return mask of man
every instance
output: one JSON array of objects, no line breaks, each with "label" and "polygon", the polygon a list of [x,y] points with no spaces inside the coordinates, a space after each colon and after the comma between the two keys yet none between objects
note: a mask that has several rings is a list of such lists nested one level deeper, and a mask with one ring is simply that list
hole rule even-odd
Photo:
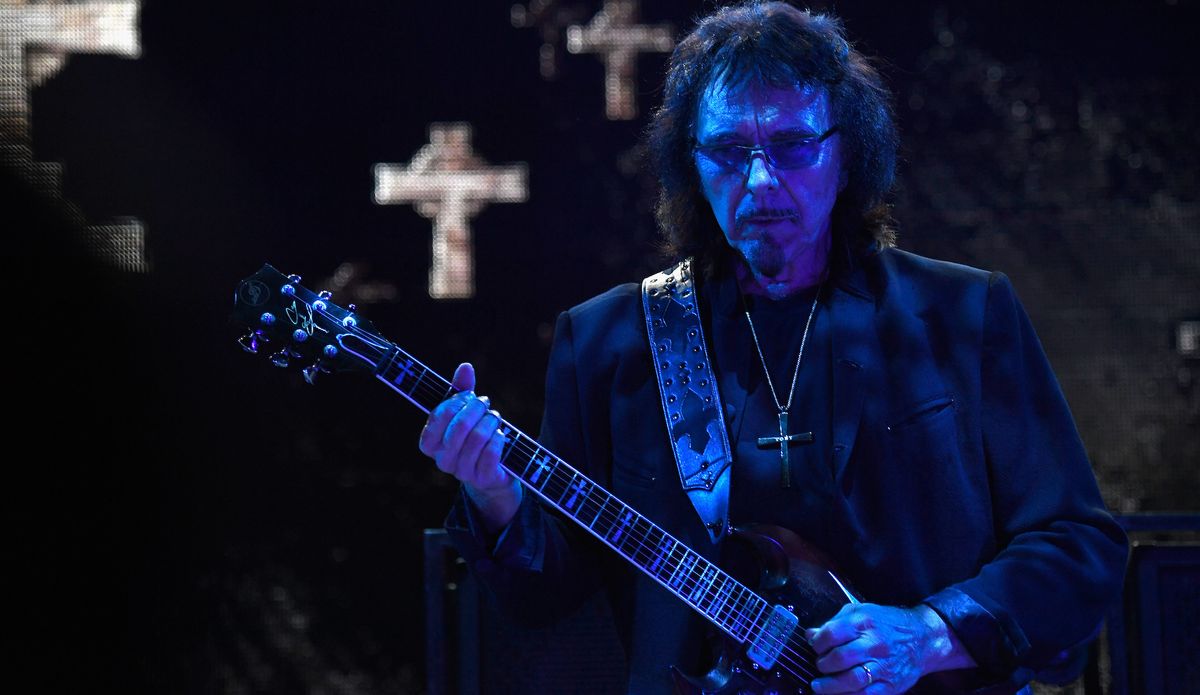
[{"label": "man", "polygon": [[[990,692],[1019,692],[1037,673],[1062,668],[1069,654],[1094,636],[1106,608],[1119,594],[1127,541],[1104,508],[1065,401],[1024,312],[1005,276],[918,257],[894,249],[885,199],[892,185],[896,145],[887,92],[874,68],[847,43],[837,20],[776,3],[753,2],[705,17],[671,56],[663,106],[654,116],[648,143],[661,181],[659,221],[674,259],[693,258],[699,311],[732,458],[726,493],[729,524],[763,522],[791,529],[824,550],[869,602],[847,605],[824,625],[805,626],[821,672],[811,684],[816,693],[904,693],[927,674],[956,669]],[[598,587],[606,592],[629,659],[629,693],[671,692],[668,665],[696,666],[704,649],[704,622],[685,605],[535,501],[498,463],[505,442],[486,400],[474,397],[474,370],[465,364],[454,375],[459,393],[436,408],[421,436],[420,449],[463,482],[464,495],[447,524],[475,572],[502,604],[548,620],[563,615]],[[699,552],[715,555],[721,541],[683,490],[663,410],[666,397],[652,355],[639,287],[625,284],[560,315],[550,361],[541,443]]]}]

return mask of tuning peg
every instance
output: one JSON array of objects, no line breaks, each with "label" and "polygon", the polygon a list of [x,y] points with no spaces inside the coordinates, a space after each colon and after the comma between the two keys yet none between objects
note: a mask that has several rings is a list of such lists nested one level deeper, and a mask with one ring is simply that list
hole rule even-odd
[{"label": "tuning peg", "polygon": [[273,365],[280,368],[287,368],[290,363],[291,353],[288,349],[284,348],[270,356],[270,360]]},{"label": "tuning peg", "polygon": [[321,290],[318,295],[320,299],[329,300],[332,298],[333,293],[328,290]]},{"label": "tuning peg", "polygon": [[356,312],[357,310],[357,305],[352,303],[348,305],[348,311],[352,312]]},{"label": "tuning peg", "polygon": [[270,342],[270,340],[261,329],[255,329],[238,339],[238,342],[246,352],[256,355],[260,348]]},{"label": "tuning peg", "polygon": [[257,354],[259,349],[260,341],[260,331],[252,331],[247,334],[239,338],[238,342],[245,351],[251,354]]},{"label": "tuning peg", "polygon": [[328,373],[329,369],[320,361],[315,363],[302,369],[301,372],[306,382],[311,385],[315,385],[318,374],[324,373]]},{"label": "tuning peg", "polygon": [[289,274],[288,279],[291,283],[298,284],[300,283],[302,279],[300,275],[296,274]]}]

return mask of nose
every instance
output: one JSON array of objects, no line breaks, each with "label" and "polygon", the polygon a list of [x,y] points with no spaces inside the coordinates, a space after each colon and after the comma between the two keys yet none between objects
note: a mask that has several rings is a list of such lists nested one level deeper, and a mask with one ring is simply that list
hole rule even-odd
[{"label": "nose", "polygon": [[764,152],[752,152],[749,158],[747,174],[747,188],[751,190],[760,189],[772,189],[778,186],[774,168],[769,162]]}]

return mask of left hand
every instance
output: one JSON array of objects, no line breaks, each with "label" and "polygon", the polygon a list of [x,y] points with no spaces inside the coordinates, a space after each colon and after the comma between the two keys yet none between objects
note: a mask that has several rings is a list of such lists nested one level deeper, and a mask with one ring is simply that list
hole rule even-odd
[{"label": "left hand", "polygon": [[819,695],[862,692],[871,695],[882,695],[906,692],[926,673],[967,665],[962,658],[970,659],[939,616],[926,605],[904,608],[859,603],[846,605],[821,628],[807,630],[805,634],[818,656],[816,667],[827,676],[813,680],[813,691]]}]

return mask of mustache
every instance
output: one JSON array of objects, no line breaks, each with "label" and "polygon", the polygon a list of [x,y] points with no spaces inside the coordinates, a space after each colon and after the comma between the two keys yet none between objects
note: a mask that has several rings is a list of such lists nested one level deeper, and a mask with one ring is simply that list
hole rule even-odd
[{"label": "mustache", "polygon": [[767,219],[790,219],[798,217],[798,212],[792,208],[757,208],[736,213],[735,222],[740,225],[756,220]]}]

